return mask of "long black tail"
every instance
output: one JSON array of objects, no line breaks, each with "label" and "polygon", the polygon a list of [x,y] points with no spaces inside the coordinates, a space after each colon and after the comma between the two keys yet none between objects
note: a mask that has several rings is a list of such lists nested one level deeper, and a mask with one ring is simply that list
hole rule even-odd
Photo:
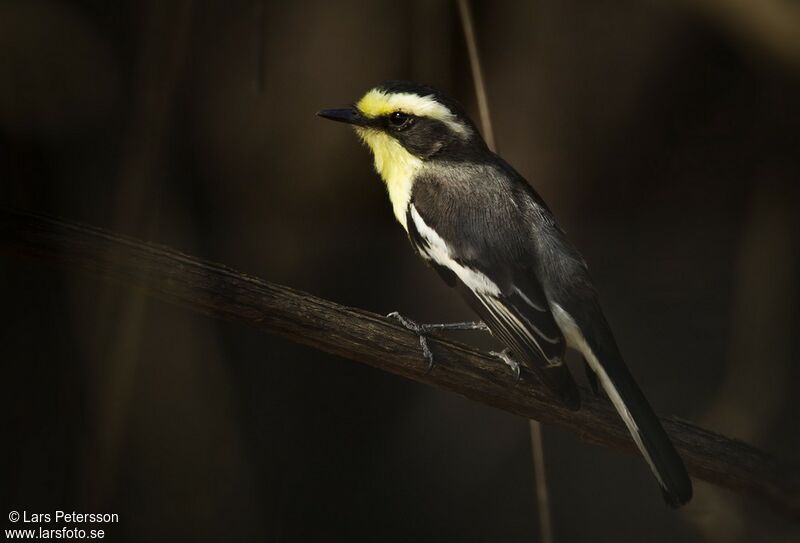
[{"label": "long black tail", "polygon": [[650,466],[662,489],[665,500],[671,507],[678,507],[688,502],[692,496],[692,484],[684,464],[653,410],[624,363],[610,329],[598,308],[598,312],[582,322],[573,320],[570,315],[566,315],[576,326],[571,339],[574,347],[581,351],[628,428],[636,444]]}]

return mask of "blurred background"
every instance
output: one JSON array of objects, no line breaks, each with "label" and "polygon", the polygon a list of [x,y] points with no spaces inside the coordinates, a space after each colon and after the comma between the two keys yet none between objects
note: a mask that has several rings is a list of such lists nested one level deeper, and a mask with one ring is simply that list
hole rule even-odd
[{"label": "blurred background", "polygon": [[[348,128],[316,119],[317,109],[346,105],[382,79],[409,79],[438,86],[477,114],[464,36],[454,0],[272,2],[265,0],[215,2],[2,0],[0,12],[0,203],[81,221],[170,246],[334,301],[382,313],[398,310],[423,322],[471,318],[466,306],[411,251],[365,150]],[[5,528],[7,510],[116,512],[121,522],[107,528],[110,541],[535,541],[538,534],[528,424],[520,418],[247,328],[211,319],[84,276],[0,254],[3,463],[0,491]],[[797,403],[800,246],[800,6],[783,0],[472,1],[498,150],[545,198],[587,260],[624,355],[654,407],[756,445],[783,459],[797,461],[800,444]],[[565,431],[543,428],[556,541],[798,541],[799,529],[759,503],[698,482],[694,502],[678,512],[666,509],[644,461],[631,455],[587,445]]]}]

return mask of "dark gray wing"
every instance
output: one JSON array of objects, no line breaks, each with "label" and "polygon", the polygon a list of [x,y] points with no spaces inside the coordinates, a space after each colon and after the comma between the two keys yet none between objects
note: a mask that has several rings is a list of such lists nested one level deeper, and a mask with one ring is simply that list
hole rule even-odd
[{"label": "dark gray wing", "polygon": [[[487,296],[475,294],[474,291],[458,288],[461,293],[501,343],[510,349],[515,359],[530,369],[566,406],[577,410],[580,406],[580,395],[573,379],[563,360],[564,351],[566,346],[561,332],[557,327],[550,312],[544,313],[530,307],[525,300],[520,300],[518,295]],[[551,336],[542,330],[552,325],[554,329]],[[477,300],[477,304],[471,298]]]},{"label": "dark gray wing", "polygon": [[[535,253],[530,247],[526,250],[513,247],[514,243],[522,239],[517,232],[507,235],[498,230],[511,223],[504,221],[497,224],[488,218],[502,216],[503,209],[478,217],[451,199],[447,201],[449,213],[437,213],[437,199],[429,198],[414,198],[407,215],[407,227],[410,239],[417,252],[431,264],[450,285],[455,287],[492,331],[493,335],[511,351],[515,359],[530,369],[567,406],[575,408],[579,407],[579,393],[568,369],[563,363],[566,342],[552,314],[545,294],[535,275]],[[477,217],[483,225],[477,225],[473,222]],[[523,220],[519,227],[523,230],[526,226]]]}]

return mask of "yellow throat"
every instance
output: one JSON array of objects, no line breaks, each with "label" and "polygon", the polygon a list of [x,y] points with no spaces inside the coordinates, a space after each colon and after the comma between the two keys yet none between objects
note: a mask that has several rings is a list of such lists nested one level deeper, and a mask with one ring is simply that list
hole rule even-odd
[{"label": "yellow throat", "polygon": [[384,181],[386,185],[395,216],[402,226],[407,231],[406,214],[415,177],[423,165],[422,160],[412,155],[395,139],[381,131],[367,128],[356,127],[356,131],[362,140],[368,145],[374,156],[374,162],[375,168]]}]

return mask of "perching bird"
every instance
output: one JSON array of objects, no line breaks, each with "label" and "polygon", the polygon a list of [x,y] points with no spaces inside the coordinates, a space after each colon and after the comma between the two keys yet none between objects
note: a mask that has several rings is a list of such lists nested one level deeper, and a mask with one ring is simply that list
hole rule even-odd
[{"label": "perching bird", "polygon": [[[602,311],[583,258],[566,237],[549,208],[526,180],[501,158],[489,150],[475,126],[458,103],[434,89],[408,82],[390,81],[369,90],[353,107],[319,111],[318,116],[352,125],[374,155],[374,166],[386,184],[395,216],[406,231],[415,251],[436,269],[448,284],[455,287],[516,361],[523,363],[566,405],[576,410],[580,402],[578,389],[564,361],[566,346],[582,353],[594,388],[598,380],[623,420],[657,480],[669,505],[676,507],[690,501],[693,487],[682,461],[625,364]],[[406,325],[424,335],[426,329],[400,317]],[[423,350],[432,363],[432,357],[421,334]]]}]

